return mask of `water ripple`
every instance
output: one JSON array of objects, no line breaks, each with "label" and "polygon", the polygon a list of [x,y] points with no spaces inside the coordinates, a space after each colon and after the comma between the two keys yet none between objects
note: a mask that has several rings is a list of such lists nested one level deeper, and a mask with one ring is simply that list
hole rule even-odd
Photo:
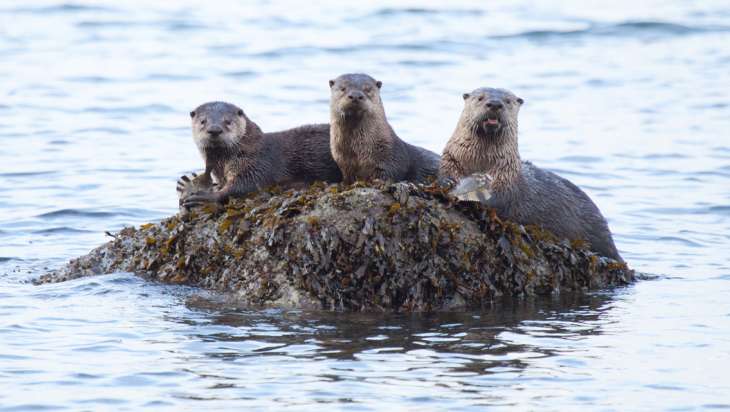
[{"label": "water ripple", "polygon": [[[63,226],[58,227],[54,227],[31,231],[31,233],[40,235],[57,234],[67,234],[69,235],[77,233],[95,233],[95,231],[80,229],[71,227]],[[99,217],[97,214],[92,217]]]},{"label": "water ripple", "polygon": [[118,208],[111,211],[92,209],[78,209],[70,208],[68,209],[61,209],[36,215],[38,216],[35,216],[42,219],[51,220],[77,218],[85,218],[96,219],[114,217],[143,217],[149,215],[150,210],[134,208]]},{"label": "water ripple", "polygon": [[615,24],[607,24],[589,23],[586,28],[570,30],[534,30],[505,35],[494,35],[488,37],[499,39],[557,40],[568,38],[580,38],[594,36],[598,37],[637,36],[663,35],[679,36],[683,35],[718,32],[722,33],[730,31],[730,26],[715,25],[697,26],[692,26],[668,22],[656,21],[631,21]]},{"label": "water ripple", "polygon": [[60,13],[71,13],[94,12],[116,12],[120,10],[110,7],[96,6],[72,3],[64,3],[59,5],[40,7],[20,7],[7,10],[0,10],[0,13],[22,13],[37,14]]},{"label": "water ripple", "polygon": [[[351,409],[367,410],[574,409],[658,409],[727,408],[727,349],[730,345],[730,259],[730,147],[727,142],[730,10],[725,1],[684,2],[552,3],[548,6],[524,0],[507,3],[469,2],[399,5],[380,0],[347,4],[346,8],[294,2],[219,3],[194,1],[142,2],[31,0],[0,5],[2,78],[9,85],[2,94],[0,131],[0,320],[0,410]],[[341,313],[241,307],[236,296],[150,282],[125,272],[36,287],[28,281],[109,240],[103,232],[157,220],[176,212],[175,178],[183,171],[200,168],[200,156],[191,141],[186,111],[208,99],[243,103],[261,124],[284,127],[328,118],[327,79],[346,71],[366,71],[384,80],[383,97],[391,124],[402,137],[414,136],[438,152],[451,134],[462,107],[462,91],[486,84],[511,88],[527,99],[520,116],[522,154],[572,180],[593,196],[610,222],[619,248],[643,281],[630,287],[588,295],[563,294],[542,299],[497,299],[481,311],[424,315]]]}]

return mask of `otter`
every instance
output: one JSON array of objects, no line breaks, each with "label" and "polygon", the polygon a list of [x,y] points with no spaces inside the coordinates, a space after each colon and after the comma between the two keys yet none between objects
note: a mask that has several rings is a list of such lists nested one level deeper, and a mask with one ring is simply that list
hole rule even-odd
[{"label": "otter", "polygon": [[331,125],[330,132],[330,144],[332,155],[342,172],[344,182],[349,184],[359,179],[365,180],[372,179],[395,181],[410,181],[423,183],[438,175],[439,156],[431,151],[409,144],[400,139],[387,121],[380,93],[382,83],[365,74],[344,74],[329,82],[331,91],[330,110]]},{"label": "otter", "polygon": [[[463,95],[465,105],[457,125],[443,152],[439,172],[439,180],[443,182],[460,183],[453,192],[470,199],[480,198],[488,205],[495,208],[499,216],[519,223],[541,226],[560,237],[588,242],[592,250],[604,256],[623,262],[617,250],[606,221],[597,207],[585,193],[571,182],[551,172],[540,168],[527,161],[522,161],[518,149],[518,114],[523,100],[506,89],[480,88]],[[479,193],[475,193],[474,186],[489,186]]]},{"label": "otter", "polygon": [[[242,109],[232,104],[223,102],[210,102],[201,105],[191,112],[193,138],[205,162],[205,171],[200,175],[193,175],[193,180],[184,175],[178,182],[178,190],[181,196],[180,201],[183,208],[210,202],[224,203],[229,197],[238,197],[250,192],[272,185],[293,185],[309,183],[316,181],[341,182],[342,175],[330,152],[329,145],[329,124],[306,125],[278,132],[264,133],[259,126],[248,118]],[[188,190],[191,186],[195,191]]]}]

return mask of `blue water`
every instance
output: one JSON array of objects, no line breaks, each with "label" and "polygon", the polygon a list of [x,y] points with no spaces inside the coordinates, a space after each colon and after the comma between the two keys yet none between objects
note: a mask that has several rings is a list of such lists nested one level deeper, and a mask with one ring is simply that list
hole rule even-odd
[{"label": "blue water", "polygon": [[[0,411],[51,410],[206,410],[211,409],[482,410],[486,407],[523,410],[684,410],[730,408],[730,92],[730,4],[725,1],[396,2],[374,1],[343,5],[338,2],[168,2],[99,0],[94,2],[4,1],[0,5],[0,378]],[[125,273],[37,287],[27,281],[106,241],[104,232],[158,220],[176,212],[175,177],[203,165],[190,137],[188,111],[207,100],[228,100],[241,106],[267,131],[328,120],[328,79],[350,71],[367,72],[383,82],[383,98],[390,121],[403,139],[440,151],[453,130],[462,107],[461,94],[479,86],[507,87],[526,100],[520,119],[522,156],[565,176],[586,190],[607,216],[622,255],[637,270],[661,275],[659,279],[583,297],[569,296],[502,303],[481,312],[423,315],[348,314],[244,309],[227,298],[195,289],[154,284]]]}]

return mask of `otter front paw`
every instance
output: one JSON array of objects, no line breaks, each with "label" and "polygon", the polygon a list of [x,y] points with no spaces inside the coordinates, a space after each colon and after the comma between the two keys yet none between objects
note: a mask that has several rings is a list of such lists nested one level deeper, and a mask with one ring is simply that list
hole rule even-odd
[{"label": "otter front paw", "polygon": [[219,192],[197,192],[189,195],[185,197],[180,199],[180,205],[185,208],[190,208],[206,204],[213,203],[220,203],[223,198]]},{"label": "otter front paw", "polygon": [[181,205],[183,199],[193,194],[200,193],[198,192],[214,191],[218,190],[218,184],[213,182],[210,177],[204,174],[198,176],[195,172],[190,175],[183,175],[178,179],[176,188]]},{"label": "otter front paw", "polygon": [[[185,174],[178,179],[176,189],[179,198],[181,199],[190,193],[195,191],[193,186],[192,179]],[[192,173],[193,178],[196,176],[195,173]]]}]

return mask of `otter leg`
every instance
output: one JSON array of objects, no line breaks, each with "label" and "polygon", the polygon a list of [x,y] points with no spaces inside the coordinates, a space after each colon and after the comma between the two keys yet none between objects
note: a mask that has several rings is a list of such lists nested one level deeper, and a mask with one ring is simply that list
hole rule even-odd
[{"label": "otter leg", "polygon": [[442,156],[437,179],[437,183],[444,188],[453,188],[460,180],[464,176],[464,172],[458,163],[447,152]]},{"label": "otter leg", "polygon": [[376,166],[373,171],[373,172],[367,180],[373,180],[377,179],[383,182],[396,182],[402,180],[407,180],[407,176],[401,176],[397,171],[397,165],[393,165],[390,167],[384,167]]},{"label": "otter leg", "polygon": [[349,170],[343,169],[341,167],[342,179],[342,183],[349,185],[353,184],[357,179],[357,176]]},{"label": "otter leg", "polygon": [[194,177],[193,181],[194,185],[200,189],[209,189],[215,186],[212,177],[212,169],[207,167],[206,168],[205,172],[195,177]]}]

